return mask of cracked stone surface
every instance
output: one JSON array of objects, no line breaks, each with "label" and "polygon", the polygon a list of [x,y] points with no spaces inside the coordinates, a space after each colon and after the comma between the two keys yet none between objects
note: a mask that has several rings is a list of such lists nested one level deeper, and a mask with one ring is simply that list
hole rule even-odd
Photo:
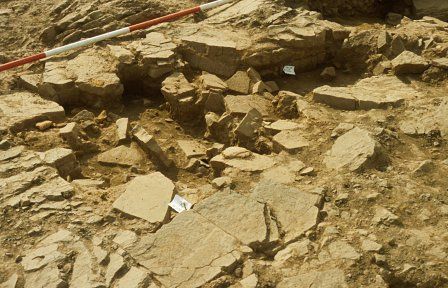
[{"label": "cracked stone surface", "polygon": [[240,241],[245,245],[253,247],[266,241],[269,235],[268,229],[266,225],[266,208],[264,204],[260,203],[255,200],[239,194],[235,192],[219,192],[196,205],[194,211],[202,216],[212,223],[219,227]]},{"label": "cracked stone surface", "polygon": [[155,278],[167,287],[200,287],[212,279],[221,274],[222,269],[233,265],[241,258],[241,247],[237,240],[200,215],[192,211],[187,211],[179,215],[170,223],[164,226],[153,235],[144,236],[138,241],[136,245],[128,249],[128,252],[136,259],[138,263],[146,268],[153,273]]},{"label": "cracked stone surface", "polygon": [[283,184],[267,181],[269,182],[261,182],[251,191],[251,197],[267,204],[268,207],[276,218],[281,232],[284,236],[284,241],[287,242],[297,238],[313,227],[318,224],[318,217],[319,209],[317,206],[320,200],[318,195],[303,192],[296,188],[287,186]]}]

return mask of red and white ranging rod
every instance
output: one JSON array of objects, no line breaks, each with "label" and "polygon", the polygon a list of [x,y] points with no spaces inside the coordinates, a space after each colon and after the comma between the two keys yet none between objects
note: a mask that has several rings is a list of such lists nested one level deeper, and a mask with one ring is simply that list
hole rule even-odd
[{"label": "red and white ranging rod", "polygon": [[14,68],[29,63],[40,60],[75,49],[82,47],[107,39],[130,33],[137,30],[147,29],[152,26],[178,19],[187,15],[194,14],[203,11],[209,10],[233,1],[235,0],[217,0],[215,1],[177,12],[130,26],[89,38],[56,48],[34,55],[0,65],[0,72]]}]

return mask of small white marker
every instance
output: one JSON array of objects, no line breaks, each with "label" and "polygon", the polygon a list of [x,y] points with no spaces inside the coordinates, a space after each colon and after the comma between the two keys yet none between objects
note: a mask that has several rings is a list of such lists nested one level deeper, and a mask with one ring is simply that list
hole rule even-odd
[{"label": "small white marker", "polygon": [[283,67],[283,72],[288,75],[296,75],[295,70],[295,66],[292,66],[288,65]]},{"label": "small white marker", "polygon": [[175,195],[175,196],[169,205],[169,206],[177,212],[180,213],[191,209],[192,205],[191,203],[190,203],[185,199],[178,195]]}]

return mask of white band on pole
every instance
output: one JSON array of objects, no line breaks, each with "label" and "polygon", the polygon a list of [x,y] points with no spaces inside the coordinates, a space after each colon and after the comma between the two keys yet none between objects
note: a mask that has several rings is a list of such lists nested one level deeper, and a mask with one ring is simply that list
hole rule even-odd
[{"label": "white band on pole", "polygon": [[67,51],[85,46],[107,39],[126,34],[130,32],[129,26],[121,29],[102,34],[94,37],[82,40],[60,47],[50,50],[46,51],[45,53],[47,57],[53,56]]},{"label": "white band on pole", "polygon": [[218,0],[216,1],[215,1],[201,5],[200,6],[201,11],[209,10],[225,4],[232,2],[234,0]]}]

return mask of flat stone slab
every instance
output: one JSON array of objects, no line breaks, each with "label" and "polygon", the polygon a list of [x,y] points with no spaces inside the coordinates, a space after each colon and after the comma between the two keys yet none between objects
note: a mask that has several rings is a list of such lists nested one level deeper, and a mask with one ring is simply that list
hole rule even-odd
[{"label": "flat stone slab", "polygon": [[206,155],[206,152],[207,148],[201,143],[197,141],[191,140],[178,140],[177,142],[182,151],[186,156],[188,158],[200,157]]},{"label": "flat stone slab", "polygon": [[394,76],[386,76],[382,75],[364,79],[349,87],[331,87],[327,85],[317,88],[313,92],[313,97],[314,101],[328,105],[336,109],[347,110],[358,110],[385,109],[389,107],[397,107],[403,104],[406,99],[410,99],[422,97],[423,95]]},{"label": "flat stone slab", "polygon": [[424,72],[429,66],[429,62],[422,57],[410,51],[404,51],[391,61],[393,73],[397,75],[408,74],[418,74]]},{"label": "flat stone slab", "polygon": [[64,119],[65,115],[64,108],[58,104],[54,102],[46,100],[35,94],[27,92],[17,92],[12,94],[2,95],[0,97],[0,132],[10,129],[14,132],[16,132],[29,127],[33,127],[36,123],[45,120],[60,121]]},{"label": "flat stone slab", "polygon": [[166,219],[169,209],[168,205],[172,199],[174,192],[174,185],[172,181],[159,172],[157,172],[144,176],[138,176],[128,183],[126,190],[113,204],[113,208],[125,213],[148,221],[152,223],[162,222]]},{"label": "flat stone slab", "polygon": [[350,171],[357,172],[370,168],[377,168],[375,169],[383,168],[387,163],[387,157],[381,145],[374,139],[372,137],[368,131],[356,127],[338,138],[332,147],[327,153],[323,161],[327,168],[336,170],[347,169]]},{"label": "flat stone slab", "polygon": [[105,51],[100,51],[100,49],[92,48],[82,52],[74,58],[67,61],[49,61],[45,63],[45,70],[42,76],[42,82],[39,86],[39,93],[45,97],[53,100],[63,105],[76,105],[83,104],[88,105],[107,104],[111,101],[119,101],[124,90],[123,86],[117,75],[117,64],[112,57]]},{"label": "flat stone slab", "polygon": [[102,164],[113,165],[130,166],[137,165],[143,162],[144,158],[138,149],[134,147],[129,147],[122,145],[102,153],[98,157],[98,162]]},{"label": "flat stone slab", "polygon": [[255,109],[259,111],[263,116],[268,116],[269,112],[269,107],[271,107],[270,101],[260,96],[256,95],[245,95],[239,96],[228,95],[224,99],[226,110],[229,114],[234,115],[238,115],[243,116],[247,114],[250,110]]},{"label": "flat stone slab", "polygon": [[176,216],[173,221],[165,225],[155,233],[143,236],[138,243],[127,250],[138,263],[153,273],[155,278],[165,287],[174,288],[183,288],[200,287],[221,274],[223,269],[233,265],[241,258],[241,247],[237,240],[200,215],[192,211],[186,211]]},{"label": "flat stone slab", "polygon": [[134,288],[147,287],[148,284],[150,280],[149,274],[143,270],[139,268],[135,267],[132,267],[125,275],[124,277],[120,278],[118,282],[115,287],[118,288]]},{"label": "flat stone slab", "polygon": [[270,181],[262,181],[251,191],[251,197],[259,201],[266,203],[269,209],[271,209],[277,220],[281,229],[280,231],[284,233],[284,239],[286,243],[297,238],[310,229],[317,225],[318,221],[318,216],[319,210],[317,206],[319,201],[319,195],[303,192],[296,188],[291,187],[278,183]]},{"label": "flat stone slab", "polygon": [[292,153],[297,153],[304,148],[309,146],[309,141],[301,135],[303,133],[298,130],[286,130],[277,134],[273,137],[274,151],[278,153],[283,150]]},{"label": "flat stone slab", "polygon": [[288,120],[278,120],[264,127],[273,133],[276,133],[287,130],[295,130],[299,128],[300,127],[299,124],[296,123]]},{"label": "flat stone slab", "polygon": [[[212,167],[215,171],[219,172],[223,170],[227,167],[231,167],[247,172],[260,172],[267,169],[271,168],[275,165],[275,161],[271,158],[267,156],[254,153],[244,148],[238,147],[229,147],[220,154],[211,159],[210,163]],[[238,148],[238,153],[232,155],[230,152]]]},{"label": "flat stone slab", "polygon": [[265,217],[265,204],[260,203],[255,200],[234,192],[227,192],[219,192],[199,203],[193,210],[198,213],[208,220],[239,240],[244,244],[249,246],[258,245],[266,241],[269,235]]}]

